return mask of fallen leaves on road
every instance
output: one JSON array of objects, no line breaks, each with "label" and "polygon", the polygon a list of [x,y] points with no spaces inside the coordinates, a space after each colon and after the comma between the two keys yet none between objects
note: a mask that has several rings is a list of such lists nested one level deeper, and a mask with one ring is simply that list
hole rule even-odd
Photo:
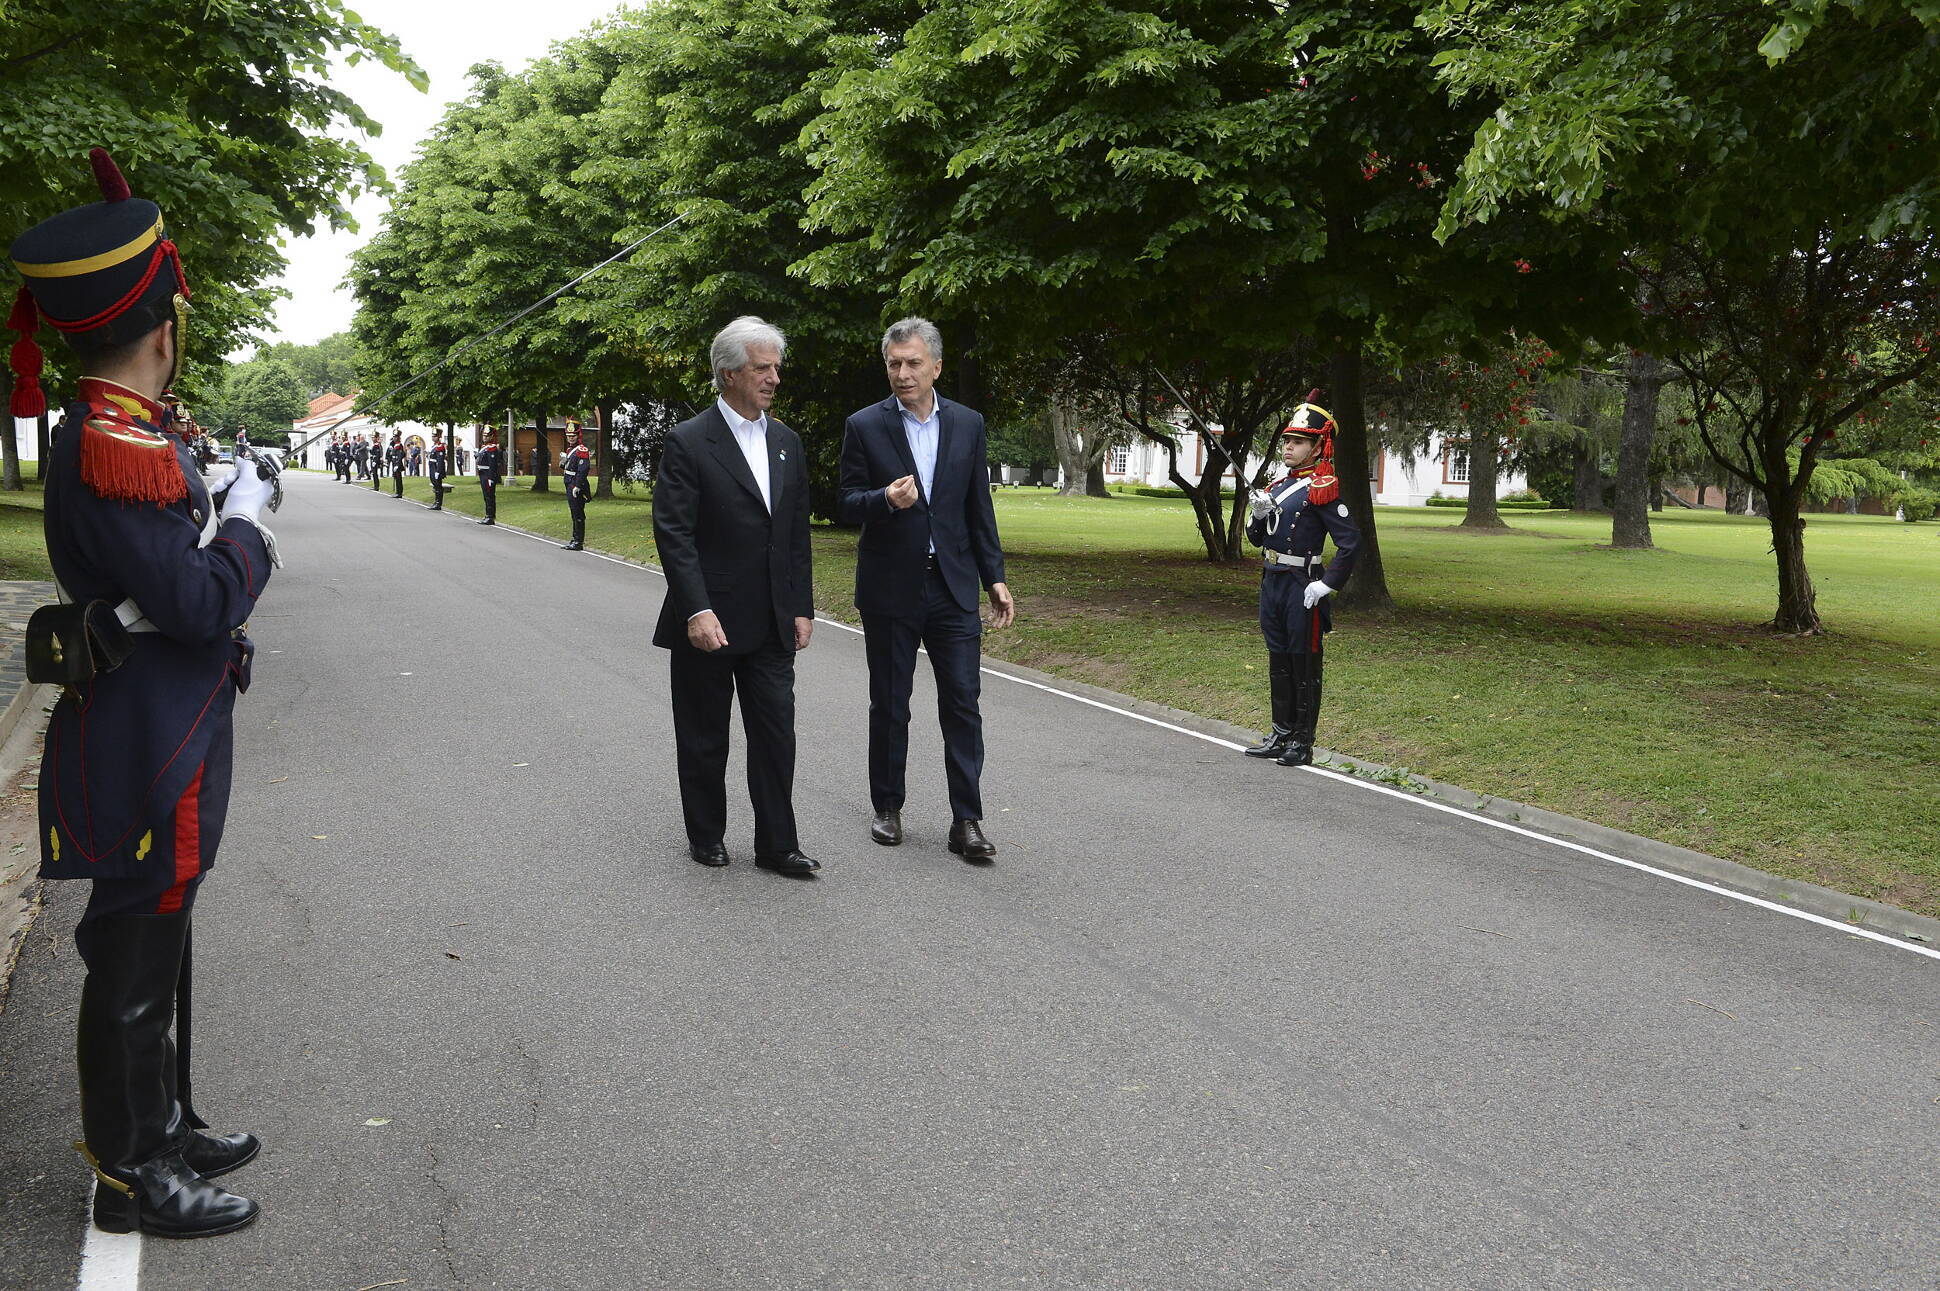
[{"label": "fallen leaves on road", "polygon": [[1487,934],[1501,938],[1505,938],[1512,939],[1510,934],[1498,931],[1466,925],[1455,925],[1456,927]]},{"label": "fallen leaves on road", "polygon": [[1692,998],[1687,998],[1686,1002],[1719,1014],[1735,1021],[1739,1020],[1736,1015],[1726,1010],[1718,1008],[1702,1001]]},{"label": "fallen leaves on road", "polygon": [[393,1287],[409,1284],[410,1278],[400,1278],[389,1281],[372,1284],[355,1289],[358,1291],[377,1291],[381,1288]]},{"label": "fallen leaves on road", "polygon": [[313,840],[322,841],[327,839],[328,835],[319,834],[310,836]]},{"label": "fallen leaves on road", "polygon": [[446,957],[452,960],[457,961],[461,959],[460,955],[454,952],[446,951],[444,953]]},{"label": "fallen leaves on road", "polygon": [[363,1124],[369,1127],[376,1127],[385,1125],[391,1122],[391,1118],[387,1117],[374,1117],[366,1120]]},{"label": "fallen leaves on road", "polygon": [[290,777],[286,775],[271,779],[266,783],[273,784],[285,783]]}]

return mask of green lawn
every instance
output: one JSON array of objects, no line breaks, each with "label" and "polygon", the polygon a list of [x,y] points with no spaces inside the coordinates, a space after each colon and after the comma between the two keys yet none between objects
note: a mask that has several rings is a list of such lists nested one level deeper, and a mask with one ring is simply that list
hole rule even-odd
[{"label": "green lawn", "polygon": [[[1829,634],[1815,640],[1774,639],[1757,626],[1773,609],[1774,577],[1766,525],[1755,518],[1669,511],[1653,518],[1656,551],[1609,551],[1607,521],[1550,512],[1516,514],[1506,535],[1463,533],[1457,511],[1382,509],[1382,546],[1400,611],[1379,621],[1343,615],[1328,648],[1327,747],[1940,916],[1940,525],[1840,516],[1812,517],[1807,550]],[[1254,622],[1256,569],[1208,566],[1184,502],[1152,498],[1062,499],[1040,490],[1003,490],[997,504],[1021,619],[986,642],[995,656],[1258,729],[1266,722],[1265,659]],[[653,561],[649,502],[643,493],[593,503],[588,539],[602,550]],[[853,533],[816,528],[818,602],[824,613],[852,620]],[[569,522],[562,494],[534,495],[518,480],[500,490],[502,520],[564,538]],[[447,505],[477,511],[476,480],[464,476]],[[422,479],[406,481],[411,496],[429,498]]]},{"label": "green lawn", "polygon": [[51,580],[52,574],[47,559],[42,529],[42,497],[36,462],[22,462],[23,490],[16,492],[0,492],[0,580]]}]

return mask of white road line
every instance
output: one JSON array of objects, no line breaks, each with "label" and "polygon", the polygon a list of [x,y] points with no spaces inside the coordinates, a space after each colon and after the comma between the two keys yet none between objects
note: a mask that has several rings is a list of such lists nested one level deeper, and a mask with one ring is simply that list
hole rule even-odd
[{"label": "white road line", "polygon": [[[1312,765],[1303,769],[1361,789],[1390,796],[1492,828],[1560,847],[1693,888],[1934,960],[1940,960],[1940,949],[1923,947],[1893,936],[1764,899],[1511,823],[1360,778]],[[983,665],[981,673],[1235,751],[1244,747],[1235,742]],[[604,559],[665,578],[662,571],[645,565],[591,551]],[[862,629],[819,616],[815,620],[860,636]],[[507,530],[542,541],[552,541],[543,536],[516,529]]]},{"label": "white road line", "polygon": [[[112,1234],[97,1228],[89,1219],[85,1224],[81,1263],[77,1283],[77,1291],[138,1291],[142,1241],[140,1233]],[[92,1215],[93,1197],[90,1193],[88,1214]]]}]

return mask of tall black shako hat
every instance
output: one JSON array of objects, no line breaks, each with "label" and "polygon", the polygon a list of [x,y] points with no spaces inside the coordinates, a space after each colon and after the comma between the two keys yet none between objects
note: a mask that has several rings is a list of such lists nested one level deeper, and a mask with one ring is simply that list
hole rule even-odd
[{"label": "tall black shako hat", "polygon": [[191,295],[175,244],[167,236],[159,206],[135,196],[106,150],[97,147],[88,154],[104,200],[67,210],[27,230],[12,243],[9,254],[27,284],[19,290],[7,325],[21,334],[9,356],[17,379],[11,405],[13,416],[37,417],[47,408],[39,383],[43,357],[34,337],[41,317],[64,335],[108,347],[134,342],[177,314],[177,296],[185,303]]}]

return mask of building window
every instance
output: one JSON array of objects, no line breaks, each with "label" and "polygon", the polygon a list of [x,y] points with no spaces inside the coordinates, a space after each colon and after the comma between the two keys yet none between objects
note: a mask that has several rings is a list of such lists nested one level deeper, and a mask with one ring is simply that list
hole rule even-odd
[{"label": "building window", "polygon": [[1470,478],[1469,461],[1466,446],[1450,444],[1444,447],[1443,459],[1444,473],[1443,482],[1453,484],[1467,484]]},{"label": "building window", "polygon": [[1130,450],[1128,446],[1114,446],[1109,451],[1107,470],[1109,474],[1124,475],[1129,473],[1130,455]]}]

